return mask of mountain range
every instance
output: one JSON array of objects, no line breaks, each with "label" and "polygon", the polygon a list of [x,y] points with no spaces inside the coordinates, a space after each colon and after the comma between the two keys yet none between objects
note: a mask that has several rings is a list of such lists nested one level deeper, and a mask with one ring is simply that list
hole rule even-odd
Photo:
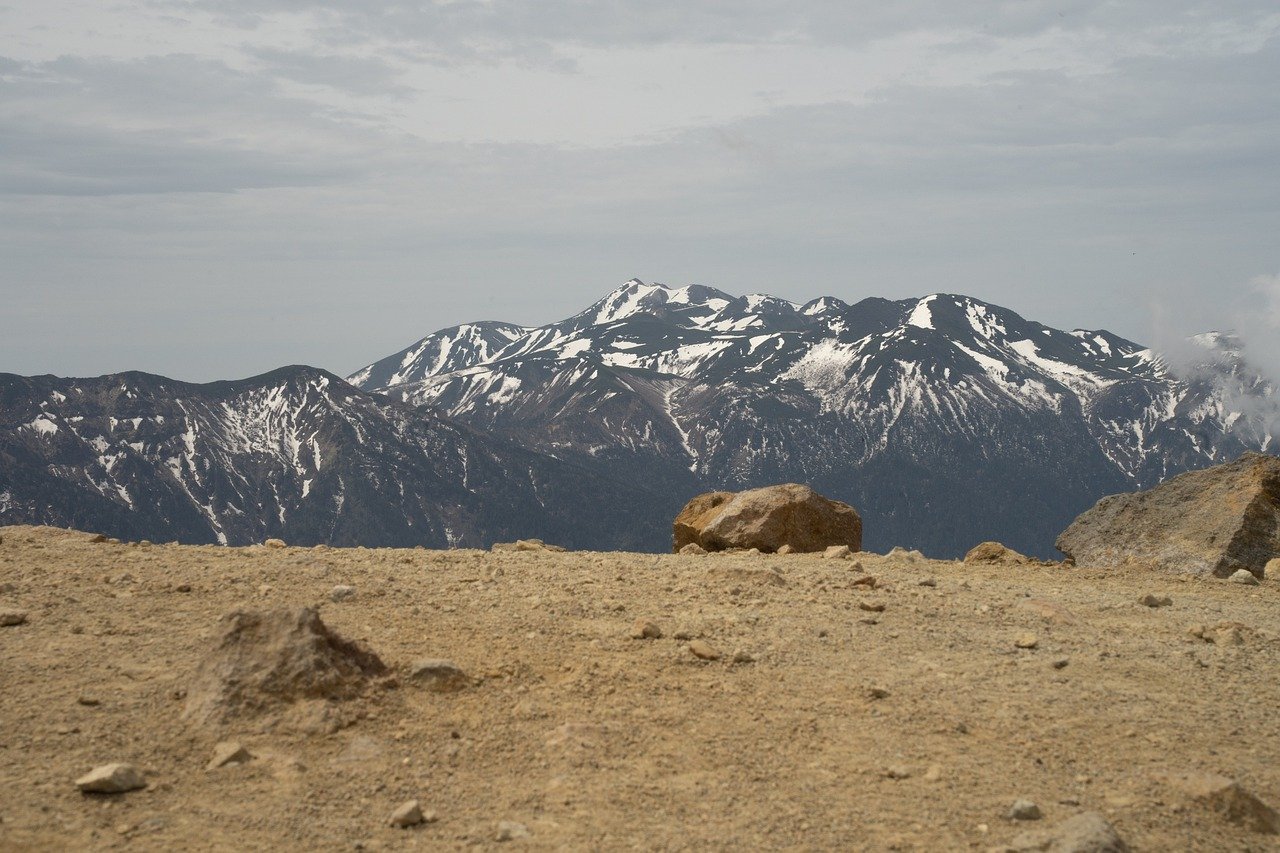
[{"label": "mountain range", "polygon": [[1192,340],[1197,357],[1176,368],[1153,350],[1105,331],[1057,330],[971,297],[946,293],[908,300],[819,298],[801,305],[766,295],[733,296],[706,286],[669,287],[631,280],[566,320],[535,328],[488,320],[440,330],[342,380],[313,368],[293,367],[242,381],[192,385],[138,373],[76,380],[0,374],[0,523],[39,520],[137,537],[244,543],[275,535],[298,543],[480,545],[515,536],[537,536],[573,547],[659,551],[670,547],[670,518],[697,492],[796,481],[854,505],[864,517],[865,548],[915,547],[935,556],[955,556],[985,538],[1048,557],[1056,534],[1102,495],[1148,487],[1174,474],[1270,448],[1280,409],[1272,383],[1250,368],[1231,336],[1209,332]]}]

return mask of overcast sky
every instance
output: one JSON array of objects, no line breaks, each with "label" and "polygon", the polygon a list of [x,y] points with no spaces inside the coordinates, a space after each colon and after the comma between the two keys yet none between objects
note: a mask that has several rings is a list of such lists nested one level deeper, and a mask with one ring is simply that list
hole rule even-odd
[{"label": "overcast sky", "polygon": [[1257,357],[1280,358],[1280,264],[1280,9],[1273,0],[960,1],[950,0],[612,0],[0,0],[0,372],[90,375],[136,368],[194,381],[247,376],[287,363],[309,363],[345,374],[440,327],[481,318],[540,324],[570,315],[629,277],[796,299],[967,293],[1059,327],[1107,328],[1143,342],[1235,324],[1257,339]]}]

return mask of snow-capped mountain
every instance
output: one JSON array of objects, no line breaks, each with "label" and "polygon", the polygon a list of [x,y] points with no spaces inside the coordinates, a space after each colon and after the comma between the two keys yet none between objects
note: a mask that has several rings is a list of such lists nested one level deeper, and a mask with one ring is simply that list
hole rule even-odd
[{"label": "snow-capped mountain", "polygon": [[[311,367],[289,367],[253,379],[196,386],[138,372],[83,380],[0,375],[0,524],[41,523],[97,531],[124,538],[247,545],[274,536],[295,544],[478,546],[505,539],[535,536],[577,547],[595,545],[620,503],[644,506],[654,502],[641,485],[613,483],[593,472],[476,432],[423,410],[359,391],[337,377]],[[645,548],[663,534],[668,520],[642,514],[610,541],[618,547]]]},{"label": "snow-capped mountain", "polygon": [[642,483],[662,498],[655,514],[668,517],[695,491],[795,480],[854,504],[864,514],[867,547],[914,546],[940,556],[957,554],[986,537],[1047,557],[1055,535],[1103,494],[1147,487],[1174,473],[1231,459],[1244,450],[1268,450],[1280,411],[1272,385],[1251,372],[1225,336],[1201,335],[1202,361],[1180,372],[1148,348],[1103,331],[1053,329],[977,299],[949,293],[898,301],[871,298],[850,305],[828,296],[800,305],[766,295],[735,296],[703,286],[673,288],[632,280],[563,322],[535,328],[488,322],[444,330],[353,375],[349,381],[621,481]]}]

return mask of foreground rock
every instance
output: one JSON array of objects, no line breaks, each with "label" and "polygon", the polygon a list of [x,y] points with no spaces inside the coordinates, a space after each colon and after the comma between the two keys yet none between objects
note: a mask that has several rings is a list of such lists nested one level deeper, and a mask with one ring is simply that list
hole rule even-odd
[{"label": "foreground rock", "polygon": [[795,484],[782,484],[738,493],[714,492],[697,496],[687,504],[675,520],[673,527],[673,550],[678,553],[691,542],[709,551],[723,551],[730,548],[755,549],[767,553],[774,553],[788,545],[791,552],[821,552],[832,546],[846,546],[854,552],[861,549],[862,524],[858,513],[847,504],[825,498],[806,486]]},{"label": "foreground rock", "polygon": [[1047,851],[1051,853],[1125,853],[1130,849],[1103,816],[1096,812],[1084,812],[1064,821],[1051,828],[1024,833],[1015,838],[1009,849],[1016,851]]},{"label": "foreground rock", "polygon": [[1227,577],[1242,569],[1260,577],[1266,564],[1280,552],[1280,458],[1248,452],[1235,462],[1181,475],[1149,491],[1105,497],[1077,519],[1057,538],[1056,547],[1081,565],[1112,566],[1144,562],[1165,570]]},{"label": "foreground rock", "polygon": [[1243,788],[1234,780],[1211,773],[1193,772],[1180,774],[1164,774],[1161,779],[1196,803],[1207,807],[1228,821],[1260,833],[1271,835],[1280,834],[1280,813]]},{"label": "foreground rock", "polygon": [[98,767],[76,780],[75,784],[84,793],[102,793],[107,794],[122,793],[143,788],[147,785],[144,775],[131,765],[126,763],[113,763]]},{"label": "foreground rock", "polygon": [[408,671],[409,682],[433,692],[452,692],[464,689],[470,684],[470,679],[461,668],[451,661],[442,659],[418,659],[411,664]]},{"label": "foreground rock", "polygon": [[197,723],[224,724],[243,717],[273,716],[299,702],[308,706],[285,722],[302,729],[333,730],[340,722],[331,703],[358,697],[371,679],[388,671],[375,653],[330,631],[312,607],[261,612],[235,611],[223,617],[221,636],[199,667],[188,691],[184,717]]},{"label": "foreground rock", "polygon": [[998,542],[988,541],[979,544],[966,553],[963,562],[974,564],[996,564],[1025,565],[1030,561],[1028,557],[1005,546]]}]

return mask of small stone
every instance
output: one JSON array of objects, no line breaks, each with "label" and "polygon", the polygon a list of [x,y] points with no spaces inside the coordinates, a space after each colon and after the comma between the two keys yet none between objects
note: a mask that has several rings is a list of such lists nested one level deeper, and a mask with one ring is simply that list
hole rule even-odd
[{"label": "small stone", "polygon": [[98,767],[76,780],[75,784],[84,793],[121,793],[144,788],[146,784],[145,778],[136,768],[126,763],[112,763]]},{"label": "small stone", "polygon": [[408,671],[408,679],[414,684],[425,688],[431,692],[453,692],[467,687],[471,679],[452,661],[441,659],[418,659],[411,664]]},{"label": "small stone", "polygon": [[699,659],[711,661],[717,660],[721,657],[721,653],[713,646],[702,640],[693,640],[688,647],[690,652]]},{"label": "small stone", "polygon": [[673,639],[680,641],[687,641],[693,639],[694,633],[688,630],[678,630],[673,635]]},{"label": "small stone", "polygon": [[917,585],[924,587],[937,587],[937,581],[932,578],[926,578],[919,581]]},{"label": "small stone", "polygon": [[107,542],[107,537],[103,534],[93,534],[88,541],[92,544],[99,544]]},{"label": "small stone", "polygon": [[872,686],[867,690],[868,696],[872,699],[877,700],[884,699],[890,696],[890,691],[883,687],[879,686]]},{"label": "small stone", "polygon": [[425,818],[418,800],[410,800],[400,805],[392,814],[390,818],[390,825],[399,828],[407,828],[423,823]]},{"label": "small stone", "polygon": [[183,583],[179,584],[175,587],[175,591],[181,593],[189,593],[193,590],[191,584]]},{"label": "small stone", "polygon": [[227,766],[248,763],[252,758],[252,754],[238,742],[229,741],[217,743],[212,758],[205,768],[209,770],[213,770]]},{"label": "small stone", "polygon": [[1280,557],[1276,557],[1268,561],[1264,567],[1262,574],[1262,579],[1269,580],[1276,580],[1280,579]]},{"label": "small stone", "polygon": [[1017,799],[1010,808],[1007,815],[1009,819],[1022,821],[1037,820],[1041,819],[1043,815],[1038,805],[1031,801],[1026,799]]},{"label": "small stone", "polygon": [[660,639],[663,635],[661,628],[654,622],[646,619],[640,618],[633,623],[630,636],[634,639]]},{"label": "small stone", "polygon": [[943,773],[942,765],[932,764],[926,771],[922,778],[926,781],[931,782],[936,782],[941,780]]},{"label": "small stone", "polygon": [[1063,669],[1069,665],[1069,658],[1065,657],[1061,657],[1053,660],[1051,664],[1054,669]]},{"label": "small stone", "polygon": [[0,626],[5,627],[23,625],[27,620],[28,616],[27,612],[22,610],[5,608],[0,610]]},{"label": "small stone", "polygon": [[1172,599],[1167,596],[1157,596],[1152,594],[1148,594],[1143,596],[1139,599],[1139,603],[1150,608],[1158,608],[1172,605]]},{"label": "small stone", "polygon": [[702,556],[708,554],[707,550],[697,543],[695,542],[690,542],[682,547],[679,551],[680,554],[685,555]]},{"label": "small stone", "polygon": [[1259,585],[1258,578],[1246,569],[1239,569],[1228,578],[1231,582],[1244,585],[1255,586]]},{"label": "small stone", "polygon": [[734,664],[746,664],[755,662],[756,658],[749,652],[743,650],[739,650],[734,653],[732,660]]},{"label": "small stone", "polygon": [[1128,853],[1129,848],[1103,816],[1096,812],[1086,812],[1076,815],[1050,828],[1026,832],[1013,839],[1011,849],[1017,851],[1053,851],[1057,853]]},{"label": "small stone", "polygon": [[496,840],[500,842],[505,842],[513,840],[528,838],[530,834],[527,826],[521,823],[509,821],[499,821],[498,826]]},{"label": "small stone", "polygon": [[346,600],[354,596],[356,592],[354,588],[348,585],[336,585],[330,591],[328,595],[331,601],[338,603]]},{"label": "small stone", "polygon": [[1018,637],[1015,641],[1015,647],[1021,649],[1035,649],[1038,645],[1038,639],[1035,634],[1027,633]]},{"label": "small stone", "polygon": [[821,556],[825,559],[849,559],[852,555],[852,551],[848,545],[834,545],[826,548]]},{"label": "small stone", "polygon": [[866,586],[873,589],[877,586],[878,580],[876,576],[872,575],[867,575],[851,580],[851,586]]},{"label": "small stone", "polygon": [[97,697],[89,695],[81,695],[77,697],[77,703],[83,706],[90,707],[95,707],[101,705],[101,700]]},{"label": "small stone", "polygon": [[876,601],[864,601],[859,602],[859,608],[864,611],[869,612],[884,612],[886,608],[885,603]]},{"label": "small stone", "polygon": [[788,542],[777,549],[775,553],[779,555],[789,555],[795,552],[795,550]]},{"label": "small stone", "polygon": [[286,544],[283,540],[276,538],[269,538],[263,543],[265,547],[274,549],[285,548]]},{"label": "small stone", "polygon": [[910,778],[912,774],[909,768],[902,765],[894,765],[887,768],[885,772],[885,776],[890,779],[899,780]]}]

